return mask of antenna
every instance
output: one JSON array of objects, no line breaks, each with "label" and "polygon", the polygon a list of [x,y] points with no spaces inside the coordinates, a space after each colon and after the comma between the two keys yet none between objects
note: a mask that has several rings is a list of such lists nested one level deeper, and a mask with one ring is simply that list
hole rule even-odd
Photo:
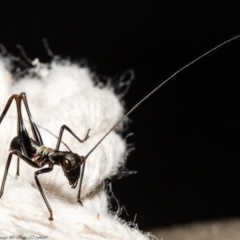
[{"label": "antenna", "polygon": [[173,78],[181,72],[187,68],[191,65],[203,58],[212,52],[216,50],[226,44],[239,38],[240,36],[240,35],[238,35],[236,36],[223,42],[205,53],[195,59],[183,67],[181,68],[165,80],[161,83],[149,93],[141,100],[128,111],[117,123],[113,125],[113,126],[99,141],[88,153],[85,157],[85,161],[89,156],[97,147],[110,133],[112,131],[121,123],[124,119],[140,105],[148,98],[164,85]]}]

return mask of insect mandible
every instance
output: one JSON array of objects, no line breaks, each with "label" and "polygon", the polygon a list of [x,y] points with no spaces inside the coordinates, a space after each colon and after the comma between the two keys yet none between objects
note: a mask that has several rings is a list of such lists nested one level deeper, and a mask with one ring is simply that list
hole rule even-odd
[{"label": "insect mandible", "polygon": [[[177,71],[161,83],[134,106],[118,121],[109,130],[85,156],[79,156],[77,153],[73,153],[69,148],[69,151],[61,151],[59,150],[64,130],[66,130],[74,136],[81,144],[89,138],[90,128],[87,132],[83,140],[78,137],[68,126],[64,125],[60,128],[58,139],[56,146],[54,149],[44,146],[42,138],[37,126],[34,122],[28,105],[27,98],[25,93],[15,94],[9,98],[0,117],[0,125],[13,101],[15,99],[17,110],[17,136],[13,138],[10,144],[10,152],[6,163],[0,191],[0,199],[3,194],[8,172],[13,155],[17,155],[17,175],[19,175],[19,160],[21,159],[34,168],[40,169],[34,173],[35,180],[42,197],[49,211],[50,216],[48,220],[53,220],[53,212],[44,192],[38,179],[39,174],[47,173],[53,170],[54,165],[58,165],[62,167],[63,172],[69,183],[72,188],[76,188],[79,180],[77,200],[81,205],[81,189],[86,161],[89,156],[110,133],[132,112],[149,97],[175,76],[192,64],[224,45],[240,37],[240,34],[222,43],[200,56]],[[31,139],[25,127],[21,108],[23,103],[25,107],[29,120],[33,136]]]}]

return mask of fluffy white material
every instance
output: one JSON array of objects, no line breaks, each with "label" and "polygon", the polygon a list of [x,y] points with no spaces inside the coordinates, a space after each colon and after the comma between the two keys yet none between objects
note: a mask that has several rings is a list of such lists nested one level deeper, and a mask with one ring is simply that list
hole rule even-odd
[{"label": "fluffy white material", "polygon": [[[117,173],[119,167],[124,164],[124,157],[126,150],[126,145],[122,138],[113,131],[88,158],[82,187],[82,199],[84,207],[77,203],[77,193],[78,187],[71,189],[60,167],[55,165],[53,172],[39,175],[40,180],[53,211],[54,221],[48,221],[49,213],[35,183],[34,172],[37,170],[20,160],[20,177],[16,179],[16,156],[13,157],[8,174],[3,196],[0,200],[0,236],[27,237],[47,239],[113,239],[117,240],[140,239],[149,239],[149,236],[143,234],[122,221],[115,215],[108,212],[107,196],[101,184],[103,180]],[[106,87],[101,89],[93,84],[92,75],[87,68],[82,68],[69,62],[54,62],[48,67],[39,63],[34,70],[39,77],[32,77],[28,74],[16,82],[6,68],[6,63],[1,58],[0,63],[0,113],[11,95],[26,92],[30,109],[35,123],[46,128],[58,136],[61,125],[65,124],[73,130],[79,138],[83,139],[90,128],[90,139],[82,144],[65,130],[63,140],[72,150],[81,156],[85,156],[99,140],[120,118],[123,114],[124,109],[111,89]],[[16,136],[17,124],[15,100],[0,126],[0,182],[2,180],[10,142]],[[45,146],[55,148],[57,139],[44,130],[40,129]],[[23,106],[22,107],[24,119],[28,119]],[[62,143],[60,150],[67,150]],[[25,126],[31,131],[26,121]]]}]

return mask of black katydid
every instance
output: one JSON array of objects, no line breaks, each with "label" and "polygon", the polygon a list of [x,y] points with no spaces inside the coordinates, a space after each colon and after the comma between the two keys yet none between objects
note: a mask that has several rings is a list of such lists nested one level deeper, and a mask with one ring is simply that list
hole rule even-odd
[{"label": "black katydid", "polygon": [[[0,193],[0,198],[2,197],[7,176],[12,157],[12,155],[16,155],[19,163],[19,159],[23,160],[31,166],[38,169],[34,175],[38,188],[49,211],[50,215],[49,220],[53,220],[53,212],[38,179],[39,174],[50,172],[53,170],[54,165],[60,165],[72,188],[76,188],[79,179],[79,183],[77,200],[81,205],[81,189],[86,161],[89,156],[109,134],[111,132],[132,112],[141,104],[154,93],[170,80],[192,64],[224,45],[240,37],[239,35],[220,44],[189,63],[177,71],[159,85],[143,98],[135,105],[118,121],[112,126],[89,152],[84,156],[80,156],[76,153],[73,153],[69,148],[69,151],[60,151],[59,148],[64,130],[66,130],[74,136],[81,143],[87,140],[89,136],[89,129],[83,141],[69,128],[65,124],[61,127],[57,143],[54,150],[43,145],[43,141],[37,126],[34,122],[32,118],[25,93],[17,94],[12,95],[8,100],[0,117],[0,123],[1,123],[14,99],[16,102],[18,119],[17,128],[18,128],[17,135],[11,142],[10,147],[10,151],[5,168]],[[21,109],[22,101],[25,106],[33,134],[33,138],[30,138],[28,133],[25,127]],[[17,175],[19,172],[19,164],[17,166]]]}]

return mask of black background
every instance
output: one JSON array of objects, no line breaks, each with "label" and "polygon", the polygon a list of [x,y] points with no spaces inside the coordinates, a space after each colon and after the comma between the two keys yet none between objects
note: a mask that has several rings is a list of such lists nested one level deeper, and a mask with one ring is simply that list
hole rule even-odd
[{"label": "black background", "polygon": [[[240,155],[240,124],[239,107],[240,75],[239,71],[240,57],[240,38],[219,49],[178,75],[131,114],[132,121],[128,130],[135,133],[128,141],[135,143],[136,151],[129,157],[127,167],[132,170],[137,170],[138,174],[113,183],[113,190],[121,206],[124,205],[129,215],[125,218],[132,221],[137,213],[136,221],[141,229],[195,221],[240,216],[240,169],[239,165]],[[98,73],[112,77],[129,69],[134,69],[136,76],[131,88],[125,99],[127,109],[131,107],[162,81],[190,61],[222,42],[240,33],[239,8],[231,3],[224,3],[209,1],[90,1],[63,1],[47,3],[35,1],[26,3],[22,1],[8,2],[0,6],[0,41],[12,54],[19,55],[19,51],[15,46],[20,43],[31,58],[39,57],[42,62],[50,60],[42,44],[42,38],[46,37],[53,52],[66,57],[69,56],[74,60],[86,59],[91,69]]]}]

